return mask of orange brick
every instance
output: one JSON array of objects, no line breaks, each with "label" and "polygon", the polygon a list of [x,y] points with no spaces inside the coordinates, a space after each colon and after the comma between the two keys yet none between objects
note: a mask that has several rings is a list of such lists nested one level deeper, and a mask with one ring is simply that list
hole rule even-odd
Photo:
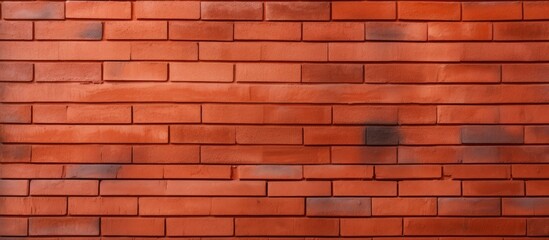
[{"label": "orange brick", "polygon": [[265,61],[295,61],[318,62],[323,62],[328,61],[328,48],[327,43],[313,43],[303,42],[299,43],[285,42],[269,42],[261,44],[261,53],[260,60]]},{"label": "orange brick", "polygon": [[160,42],[131,42],[131,60],[160,60],[164,61],[169,60],[198,60],[198,47],[197,43],[185,42]]},{"label": "orange brick", "polygon": [[524,196],[524,181],[494,181],[463,181],[463,195],[466,196]]},{"label": "orange brick", "polygon": [[6,145],[2,144],[1,146],[0,144],[0,163],[9,162],[30,162],[31,156],[31,146],[27,145]]},{"label": "orange brick", "polygon": [[[545,51],[549,51],[543,44],[534,42],[528,43],[492,43],[488,44],[484,43],[464,43],[461,57],[462,61],[543,61],[546,57]],[[521,49],[519,54],[517,54],[517,49]]]},{"label": "orange brick", "polygon": [[99,218],[85,217],[87,218],[63,217],[47,217],[42,218],[29,218],[29,235],[34,236],[61,236],[65,235],[82,236],[95,236],[99,234]]},{"label": "orange brick", "polygon": [[287,179],[301,179],[303,170],[302,171],[302,166],[296,166],[272,165],[254,166],[248,165],[250,166],[238,166],[238,175],[239,179],[282,179],[280,180]]},{"label": "orange brick", "polygon": [[371,198],[307,198],[307,209],[306,216],[324,216],[328,217],[339,216],[371,216]]},{"label": "orange brick", "polygon": [[235,78],[237,82],[301,82],[301,66],[298,64],[289,64],[267,63],[236,63],[236,69]]},{"label": "orange brick", "polygon": [[233,218],[168,218],[166,221],[166,235],[171,236],[232,236],[234,231]]},{"label": "orange brick", "polygon": [[[163,178],[170,179],[231,179],[232,172],[230,166],[220,166],[212,165],[214,166],[202,165],[182,165],[178,166],[165,166],[163,172]],[[145,169],[149,166],[144,166]]]},{"label": "orange brick", "polygon": [[367,22],[365,26],[365,40],[375,40],[398,41],[427,41],[427,23],[418,23],[396,22]]},{"label": "orange brick", "polygon": [[366,140],[366,128],[362,127],[305,127],[304,130],[304,144],[309,145],[361,145],[365,144]]},{"label": "orange brick", "polygon": [[[411,61],[434,62],[442,61],[449,62],[455,62],[463,59],[463,45],[454,43],[422,43],[382,42],[367,42],[363,43],[330,43],[329,52],[329,57],[330,61],[374,61],[378,62],[391,61]],[[385,54],[391,52],[394,54]]]},{"label": "orange brick", "polygon": [[131,19],[131,1],[66,1],[66,17],[69,18],[97,19]]},{"label": "orange brick", "polygon": [[59,59],[64,60],[130,60],[130,44],[127,42],[85,42],[63,42],[59,43]]},{"label": "orange brick", "polygon": [[398,218],[365,218],[361,219],[358,218],[354,219],[341,219],[341,235],[344,236],[398,236],[402,234],[402,220]]},{"label": "orange brick", "polygon": [[436,180],[428,181],[430,180],[418,180],[414,181],[399,181],[399,195],[402,196],[457,196],[461,195],[461,185],[460,181]]},{"label": "orange brick", "polygon": [[265,2],[265,19],[272,21],[295,21],[300,20],[304,21],[323,20],[330,20],[330,4],[327,2]]},{"label": "orange brick", "polygon": [[33,37],[33,30],[32,22],[13,22],[3,21],[1,22],[0,23],[0,39],[3,40],[31,40]]},{"label": "orange brick", "polygon": [[373,166],[341,165],[310,165],[306,166],[303,166],[303,172],[304,178],[309,179],[369,179],[373,178]]},{"label": "orange brick", "polygon": [[202,112],[203,122],[206,123],[238,123],[242,124],[246,123],[257,124],[325,124],[331,122],[331,108],[323,106],[297,106],[275,105],[220,105],[208,104],[203,106]]},{"label": "orange brick", "polygon": [[438,198],[438,215],[445,216],[498,216],[501,214],[500,211],[501,206],[500,199],[496,198]]},{"label": "orange brick", "polygon": [[5,19],[31,19],[35,20],[44,19],[65,19],[65,6],[63,2],[46,1],[32,2],[13,2],[6,2],[2,4],[2,17]]},{"label": "orange brick", "polygon": [[98,83],[102,81],[102,67],[100,63],[67,63],[58,62],[54,63],[35,63],[35,80],[39,82],[91,82]]},{"label": "orange brick", "polygon": [[131,63],[129,62],[105,62],[103,66],[104,66],[103,78],[108,81],[110,80],[115,81],[166,81],[168,73],[168,67],[167,63],[158,63],[136,62]]},{"label": "orange brick", "polygon": [[549,73],[549,65],[545,64],[503,64],[502,67],[502,82],[518,82],[522,83],[529,82],[549,82],[547,76]]},{"label": "orange brick", "polygon": [[406,20],[460,20],[461,16],[461,10],[460,3],[456,2],[400,2],[398,5],[398,18]]},{"label": "orange brick", "polygon": [[398,108],[398,120],[400,124],[434,124],[437,120],[437,106],[417,105],[412,105],[410,106],[402,106]]},{"label": "orange brick", "polygon": [[172,215],[207,215],[211,213],[210,209],[212,208],[212,202],[211,198],[199,197],[194,197],[190,198],[186,197],[139,197],[139,214],[143,216]]},{"label": "orange brick", "polygon": [[511,171],[509,166],[503,165],[445,165],[443,168],[444,176],[453,178],[454,179],[507,179],[511,177]]},{"label": "orange brick", "polygon": [[33,81],[33,64],[29,63],[20,63],[0,62],[0,69],[3,69],[0,72],[0,81],[23,82]]},{"label": "orange brick", "polygon": [[234,2],[223,2],[201,2],[201,18],[209,20],[262,20],[263,16],[263,4],[259,2],[242,2],[238,1]]},{"label": "orange brick", "polygon": [[67,202],[66,198],[62,197],[0,197],[0,204],[3,206],[10,206],[9,208],[7,207],[0,209],[0,214],[5,215],[65,215],[67,207]]},{"label": "orange brick", "polygon": [[[438,82],[500,82],[500,67],[496,65],[451,64],[440,65],[430,64],[367,64],[365,67],[365,82],[384,82],[407,83]],[[393,70],[398,69],[398,71]]]},{"label": "orange brick", "polygon": [[428,25],[428,39],[431,41],[471,41],[492,40],[492,23],[467,23],[461,22],[457,23],[439,22],[429,22]]},{"label": "orange brick", "polygon": [[285,40],[296,41],[301,40],[301,36],[302,32],[301,27],[301,23],[285,22],[236,22],[234,25],[234,39],[239,40]]},{"label": "orange brick", "polygon": [[239,144],[302,144],[302,140],[303,136],[302,132],[302,128],[296,127],[285,127],[249,126],[236,127],[236,142]]},{"label": "orange brick", "polygon": [[264,196],[266,192],[266,186],[265,182],[259,181],[229,181],[195,180],[101,180],[100,191],[101,195],[109,196],[126,195],[135,196],[146,195],[185,196]]},{"label": "orange brick", "polygon": [[310,83],[359,83],[363,82],[363,65],[351,64],[302,64],[302,81]]},{"label": "orange brick", "polygon": [[292,181],[290,182],[268,182],[268,195],[271,196],[331,196],[331,185],[329,181]]},{"label": "orange brick", "polygon": [[98,181],[94,180],[32,180],[30,184],[30,194],[33,195],[91,195],[98,195]]},{"label": "orange brick", "polygon": [[201,121],[200,110],[200,105],[190,105],[184,104],[178,105],[170,105],[164,104],[162,105],[137,105],[133,106],[133,122],[138,123],[197,123]]},{"label": "orange brick", "polygon": [[3,217],[1,218],[0,219],[0,225],[2,225],[2,228],[0,228],[0,234],[4,236],[26,236],[28,232],[28,222],[27,218]]},{"label": "orange brick", "polygon": [[333,181],[333,195],[336,196],[397,196],[397,183],[393,181]]},{"label": "orange brick", "polygon": [[32,148],[32,162],[43,163],[120,163],[131,163],[131,147],[127,146],[109,145],[34,145]]},{"label": "orange brick", "polygon": [[235,218],[235,235],[238,236],[301,236],[337,236],[339,232],[339,223],[337,219],[321,218]]},{"label": "orange brick", "polygon": [[302,215],[305,211],[305,204],[303,198],[283,198],[279,197],[275,198],[256,198],[252,197],[240,198],[233,197],[231,198],[213,198],[211,202],[212,203],[211,210],[210,210],[212,215]]},{"label": "orange brick", "polygon": [[137,19],[196,19],[200,18],[200,2],[192,1],[140,1],[135,3],[134,7],[135,9],[135,15]]},{"label": "orange brick", "polygon": [[375,166],[375,178],[378,179],[436,179],[442,177],[442,171],[441,166],[431,165],[417,165],[419,166],[412,165],[407,166]]},{"label": "orange brick", "polygon": [[377,106],[360,106],[333,106],[333,122],[336,124],[368,124],[393,125],[398,123],[398,108],[390,106],[385,106],[381,107]]},{"label": "orange brick", "polygon": [[549,39],[549,24],[542,22],[510,22],[508,23],[494,23],[494,40],[507,40],[505,41],[522,40],[526,41],[535,40],[540,40],[540,41]]},{"label": "orange brick", "polygon": [[[45,42],[23,41],[2,41],[0,44],[0,60],[58,60],[60,52],[59,43],[55,42]],[[1,73],[10,76],[14,73]]]},{"label": "orange brick", "polygon": [[48,165],[26,164],[5,164],[0,169],[0,174],[1,178],[14,178],[18,179],[25,178],[62,178],[63,165]]},{"label": "orange brick", "polygon": [[178,81],[201,82],[232,82],[233,80],[234,65],[227,63],[170,63],[169,71],[170,81]]},{"label": "orange brick", "polygon": [[201,42],[199,45],[199,60],[232,60],[255,61],[260,60],[261,56],[261,44],[254,42],[250,43],[242,42],[225,43],[211,42]]},{"label": "orange brick", "polygon": [[184,21],[180,22],[169,22],[169,38],[179,40],[201,40],[224,41],[233,41],[233,24],[226,22],[193,22]]},{"label": "orange brick", "polygon": [[340,164],[384,164],[397,163],[397,152],[395,147],[341,147],[333,146],[332,149],[332,162]]},{"label": "orange brick", "polygon": [[462,4],[462,8],[463,14],[462,19],[465,21],[492,20],[522,20],[522,2],[465,2]]},{"label": "orange brick", "polygon": [[31,121],[31,106],[29,105],[0,105],[0,112],[4,113],[0,116],[0,123],[30,123]]},{"label": "orange brick", "polygon": [[235,127],[229,126],[218,126],[210,125],[212,126],[202,125],[181,125],[179,126],[172,126],[171,129],[170,138],[171,142],[180,143],[201,143],[234,144],[235,142]]},{"label": "orange brick", "polygon": [[545,180],[540,180],[538,181],[526,181],[526,195],[529,196],[549,196],[549,181]]},{"label": "orange brick", "polygon": [[512,175],[514,179],[540,179],[549,178],[549,166],[545,165],[541,165],[536,164],[532,165],[512,165],[511,167]]},{"label": "orange brick", "polygon": [[113,21],[105,23],[105,38],[108,39],[133,39],[131,40],[138,39],[142,40],[155,39],[167,39],[168,34],[167,29],[167,22],[159,21],[136,21],[132,22],[120,21]]},{"label": "orange brick", "polygon": [[131,123],[131,107],[122,105],[103,105],[99,106],[95,105],[35,105],[33,108],[33,122],[38,123]]},{"label": "orange brick", "polygon": [[[24,196],[28,195],[28,181],[26,180],[0,180],[0,195],[5,196]],[[7,207],[8,205],[3,204]]]},{"label": "orange brick", "polygon": [[45,40],[102,40],[103,28],[101,22],[81,21],[64,21],[62,22],[58,21],[46,21],[42,22],[35,22],[35,31],[34,35],[36,39]]},{"label": "orange brick", "polygon": [[256,164],[300,164],[323,163],[328,163],[330,160],[330,152],[328,147],[311,147],[289,146],[203,146],[201,149],[201,162],[206,163]]},{"label": "orange brick", "polygon": [[500,235],[525,235],[526,219],[498,218],[409,218],[404,220],[404,234],[412,236],[435,236],[443,234],[443,235],[456,236],[491,236],[495,234]]},{"label": "orange brick", "polygon": [[186,146],[164,145],[150,145],[148,146],[133,146],[133,162],[136,163],[199,163],[199,146]]},{"label": "orange brick", "polygon": [[71,215],[137,215],[137,198],[121,197],[70,197],[68,200],[68,213]]},{"label": "orange brick", "polygon": [[163,218],[131,218],[128,217],[124,218],[101,218],[101,234],[108,236],[126,236],[130,235],[139,236],[163,236],[165,231],[164,226],[165,222]]},{"label": "orange brick", "polygon": [[363,1],[355,2],[347,1],[338,1],[332,3],[332,19],[337,20],[390,20],[396,18],[396,2],[384,1],[377,2]]},{"label": "orange brick", "polygon": [[344,22],[332,22],[330,23],[303,23],[303,40],[310,41],[364,41],[364,23]]},{"label": "orange brick", "polygon": [[436,198],[372,198],[372,215],[377,216],[427,216],[431,215],[433,216],[437,214],[437,202]]},{"label": "orange brick", "polygon": [[549,9],[549,2],[547,1],[537,1],[533,2],[524,2],[523,5],[523,12],[524,16],[523,16],[525,20],[544,19],[549,19],[549,16],[546,14]]},{"label": "orange brick", "polygon": [[400,134],[399,144],[408,145],[428,145],[435,144],[439,145],[448,144],[461,144],[460,133],[460,128],[456,127],[402,127],[398,130]]}]

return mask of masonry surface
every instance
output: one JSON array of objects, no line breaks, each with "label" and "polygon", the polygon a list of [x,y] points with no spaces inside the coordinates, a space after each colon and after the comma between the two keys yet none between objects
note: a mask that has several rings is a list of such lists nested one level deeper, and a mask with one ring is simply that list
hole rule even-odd
[{"label": "masonry surface", "polygon": [[290,239],[443,240],[472,239],[502,240],[549,239],[549,1],[145,1],[28,1],[0,1],[0,239],[87,240],[207,239]]}]

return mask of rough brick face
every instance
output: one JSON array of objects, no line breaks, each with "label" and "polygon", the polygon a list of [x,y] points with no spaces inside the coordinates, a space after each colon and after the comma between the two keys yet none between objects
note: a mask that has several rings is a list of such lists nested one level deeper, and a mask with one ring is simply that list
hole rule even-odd
[{"label": "rough brick face", "polygon": [[327,239],[406,240],[540,240],[549,238],[549,0],[500,1],[284,0],[115,0],[0,0],[0,240],[156,240],[165,239],[242,240]]}]

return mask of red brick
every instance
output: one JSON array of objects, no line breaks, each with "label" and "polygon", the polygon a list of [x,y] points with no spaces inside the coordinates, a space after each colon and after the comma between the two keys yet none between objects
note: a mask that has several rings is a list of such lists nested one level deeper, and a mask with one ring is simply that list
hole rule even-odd
[{"label": "red brick", "polygon": [[15,178],[19,179],[24,178],[62,178],[63,165],[48,165],[26,164],[5,164],[0,169],[0,178]]},{"label": "red brick", "polygon": [[143,40],[150,39],[152,40],[167,39],[168,34],[167,29],[167,22],[161,21],[134,21],[130,22],[124,21],[110,21],[105,23],[105,39],[112,39],[116,40],[121,39],[130,39],[134,40],[139,39]]},{"label": "red brick", "polygon": [[331,183],[328,181],[288,181],[282,182],[268,182],[268,195],[271,196],[331,196]]},{"label": "red brick", "polygon": [[23,143],[27,142],[40,143],[166,143],[168,140],[168,128],[165,126],[116,126],[112,125],[98,126],[76,125],[67,126],[63,125],[4,125],[1,132],[4,137],[4,142],[12,142]]},{"label": "red brick", "polygon": [[545,126],[526,126],[525,129],[524,138],[524,142],[527,144],[538,144],[549,143],[549,127]]},{"label": "red brick", "polygon": [[100,190],[101,195],[129,195],[133,196],[148,195],[183,196],[264,196],[266,192],[265,182],[259,181],[223,181],[201,180],[102,180]]},{"label": "red brick", "polygon": [[337,219],[321,218],[235,218],[235,235],[238,236],[315,236],[337,236],[339,232],[339,222]]},{"label": "red brick", "polygon": [[417,106],[411,105],[413,106],[402,106],[398,108],[398,118],[400,124],[432,124],[436,123],[437,119],[437,107],[435,106],[415,105]]},{"label": "red brick", "polygon": [[327,50],[327,43],[285,42],[234,42],[230,43],[210,42],[200,43],[200,60],[221,60],[225,61],[229,60],[248,61],[255,61],[259,60],[268,61],[328,61]]},{"label": "red brick", "polygon": [[[507,42],[509,43],[463,43],[463,49],[461,57],[462,61],[545,61],[548,55],[545,53],[549,51],[549,47],[542,43],[533,42],[525,43],[513,43]],[[520,55],[516,53],[520,51]]]},{"label": "red brick", "polygon": [[140,1],[135,3],[135,15],[137,19],[196,19],[200,18],[200,2],[192,1]]},{"label": "red brick", "polygon": [[466,196],[524,196],[524,181],[465,181],[462,183],[463,189],[463,195]]},{"label": "red brick", "polygon": [[235,78],[237,82],[301,82],[301,66],[298,64],[289,64],[267,63],[236,63],[236,69]]},{"label": "red brick", "polygon": [[249,43],[247,42],[234,42],[230,43],[210,42],[201,42],[199,45],[199,60],[225,60],[223,61],[231,60],[256,61],[262,57],[261,52],[261,43],[253,42]]},{"label": "red brick", "polygon": [[326,20],[330,19],[330,2],[265,2],[265,19],[272,21],[272,20],[279,21],[303,21]]},{"label": "red brick", "polygon": [[504,143],[524,143],[524,128],[520,126],[468,126],[466,127],[462,127],[461,136],[461,141],[464,143]]},{"label": "red brick", "polygon": [[433,216],[437,214],[437,202],[436,198],[372,198],[372,215],[377,216],[426,216],[431,215]]},{"label": "red brick", "polygon": [[470,236],[474,235],[479,236],[508,235],[525,235],[526,222],[525,219],[497,218],[415,218],[409,218],[404,220],[404,235],[417,236],[435,236],[439,235],[458,236]]},{"label": "red brick", "polygon": [[35,63],[35,80],[39,82],[91,82],[98,83],[102,81],[102,67],[100,63],[67,63],[58,62],[54,63]]},{"label": "red brick", "polygon": [[30,184],[30,194],[33,195],[91,195],[98,195],[98,181],[92,180],[32,180]]},{"label": "red brick", "polygon": [[502,198],[502,215],[507,216],[541,216],[549,214],[549,198]]},{"label": "red brick", "polygon": [[371,198],[307,198],[307,209],[306,216],[323,216],[327,217],[342,216],[371,216]]},{"label": "red brick", "polygon": [[388,164],[397,162],[397,153],[396,148],[392,147],[332,147],[332,162],[340,164]]},{"label": "red brick", "polygon": [[441,166],[433,165],[411,165],[407,166],[375,166],[375,178],[378,179],[436,179],[442,177],[442,171]]},{"label": "red brick", "polygon": [[326,147],[312,147],[290,146],[201,146],[201,163],[219,163],[242,164],[301,164],[324,163],[330,163],[330,149]]},{"label": "red brick", "polygon": [[281,127],[251,126],[242,126],[236,128],[236,142],[239,144],[302,144],[302,128],[296,127]]},{"label": "red brick", "polygon": [[109,145],[34,145],[32,148],[32,162],[45,163],[62,163],[66,162],[75,163],[131,163],[131,147],[127,146]]},{"label": "red brick", "polygon": [[332,2],[332,19],[337,20],[390,20],[396,18],[396,3],[388,1],[375,2],[365,1],[354,2],[348,1],[344,1],[340,2],[339,1],[335,2]]},{"label": "red brick", "polygon": [[137,206],[137,198],[121,197],[70,197],[68,200],[68,213],[71,215],[136,215],[138,207]]},{"label": "red brick", "polygon": [[512,40],[528,40],[526,41],[535,40],[549,40],[549,24],[542,22],[509,22],[507,23],[494,23],[494,40]]},{"label": "red brick", "polygon": [[164,145],[150,145],[148,146],[133,146],[133,162],[136,163],[199,163],[199,146],[186,146]]},{"label": "red brick", "polygon": [[238,1],[234,2],[201,2],[201,15],[202,19],[211,20],[262,20],[263,16],[263,4],[260,2],[241,2]]},{"label": "red brick", "polygon": [[164,61],[169,60],[198,60],[198,47],[197,43],[187,42],[157,42],[131,42],[131,60],[160,60]]},{"label": "red brick", "polygon": [[363,127],[304,127],[304,144],[309,145],[364,145],[366,141],[366,129]]},{"label": "red brick", "polygon": [[549,65],[545,64],[503,64],[502,67],[502,82],[518,82],[522,83],[529,82],[549,82],[549,78],[547,77],[549,74]]},{"label": "red brick", "polygon": [[303,64],[302,67],[302,81],[310,83],[359,83],[363,82],[363,65],[352,64]]},{"label": "red brick", "polygon": [[211,143],[224,144],[235,144],[235,127],[231,126],[200,125],[181,125],[179,126],[172,126],[170,134],[170,141],[176,143],[206,143],[213,144]]},{"label": "red brick", "polygon": [[172,105],[165,104],[161,105],[133,105],[133,122],[136,123],[197,123],[201,121],[200,110],[200,105]]},{"label": "red brick", "polygon": [[[28,181],[26,180],[0,180],[0,195],[5,196],[24,196],[28,195]],[[4,205],[7,206],[9,205]]]},{"label": "red brick", "polygon": [[131,123],[131,106],[115,105],[100,105],[102,106],[94,105],[35,105],[33,108],[33,122],[38,123]]},{"label": "red brick", "polygon": [[35,26],[35,31],[34,35],[36,39],[43,40],[102,40],[103,28],[101,22],[81,21],[62,21],[64,22],[56,21],[45,21],[43,22],[36,22],[34,28]]},{"label": "red brick", "polygon": [[523,5],[523,12],[524,16],[523,16],[525,20],[544,19],[549,19],[549,16],[546,14],[549,9],[549,2],[547,1],[535,1],[531,2],[524,2]]},{"label": "red brick", "polygon": [[304,170],[303,174],[306,179],[369,179],[373,178],[373,166],[341,165],[313,165],[309,166],[303,166]]},{"label": "red brick", "polygon": [[65,19],[65,6],[63,2],[43,1],[38,2],[4,2],[2,5],[2,17],[5,19],[37,19],[35,20],[44,19]]},{"label": "red brick", "polygon": [[[20,41],[14,41],[8,42],[3,40],[0,44],[0,59],[3,60],[55,60],[59,59],[59,55],[60,51],[58,42],[42,42]],[[8,77],[12,74],[7,73]]]},{"label": "red brick", "polygon": [[501,115],[499,107],[489,106],[438,106],[438,122],[441,123],[499,123]]},{"label": "red brick", "polygon": [[33,26],[32,22],[13,22],[3,21],[1,22],[0,23],[0,39],[3,40],[31,40],[33,37]]},{"label": "red brick", "polygon": [[66,18],[100,19],[131,19],[131,1],[66,1]]},{"label": "red brick", "polygon": [[25,63],[13,62],[14,63],[6,62],[0,62],[0,69],[3,69],[0,72],[0,81],[21,82],[27,82],[33,80],[33,64],[29,63]]},{"label": "red brick", "polygon": [[462,5],[462,20],[466,21],[489,20],[522,20],[522,2],[464,2]]},{"label": "red brick", "polygon": [[30,162],[31,160],[31,146],[27,145],[4,145],[0,144],[0,163],[15,162],[13,163]]},{"label": "red brick", "polygon": [[463,155],[463,162],[466,163],[539,163],[546,162],[548,158],[547,157],[548,149],[544,147],[534,146],[483,146],[481,147],[470,147],[464,148]]},{"label": "red brick", "polygon": [[526,195],[529,196],[549,196],[549,181],[545,180],[540,180],[538,181],[526,181]]},{"label": "red brick", "polygon": [[500,210],[501,208],[500,199],[496,198],[438,198],[438,215],[445,216],[500,216],[501,212]]},{"label": "red brick", "polygon": [[202,111],[203,123],[237,123],[242,124],[246,123],[255,124],[327,124],[331,123],[331,108],[323,106],[299,106],[277,105],[218,105],[209,104],[207,105],[203,105]]},{"label": "red brick", "polygon": [[509,179],[511,176],[511,171],[509,166],[503,165],[476,165],[446,165],[443,167],[444,175],[445,177],[449,177],[453,179]]},{"label": "red brick", "polygon": [[108,236],[163,236],[165,231],[164,226],[164,222],[165,222],[163,218],[101,218],[101,234]]},{"label": "red brick", "polygon": [[130,60],[130,44],[127,42],[60,42],[59,45],[59,59],[62,60]]},{"label": "red brick", "polygon": [[368,124],[393,125],[398,123],[398,115],[399,113],[398,108],[390,106],[347,106],[344,105],[340,106],[333,106],[333,122],[336,124]]},{"label": "red brick", "polygon": [[90,217],[86,218],[64,217],[47,217],[49,218],[43,217],[45,218],[29,218],[29,235],[34,236],[61,236],[65,235],[82,236],[95,236],[99,234],[99,218],[92,218]]},{"label": "red brick", "polygon": [[3,215],[65,215],[67,207],[67,202],[66,198],[62,197],[0,197],[0,205],[10,207],[5,207],[0,209],[0,214]]},{"label": "red brick", "polygon": [[[365,67],[365,78],[366,82],[385,82],[408,83],[439,82],[445,83],[456,82],[500,82],[500,67],[496,65],[449,64],[440,65],[428,64],[367,64]],[[397,72],[393,70],[398,69]]]},{"label": "red brick", "polygon": [[[165,166],[163,170],[163,178],[168,179],[231,179],[231,170],[232,170],[230,166],[219,166],[215,165],[211,166],[205,165],[180,165],[178,166]],[[144,166],[144,170],[145,169],[150,166]]]},{"label": "red brick", "polygon": [[428,39],[431,41],[473,41],[492,40],[492,23],[467,23],[461,22],[457,23],[437,22],[429,22],[428,25]]},{"label": "red brick", "polygon": [[201,82],[232,82],[234,74],[233,73],[234,65],[227,63],[170,63],[169,71],[170,81],[178,81]]},{"label": "red brick", "polygon": [[139,214],[143,216],[171,215],[207,215],[211,213],[212,203],[211,198],[195,197],[191,198],[183,197],[139,197]]},{"label": "red brick", "polygon": [[402,235],[402,219],[398,218],[357,218],[353,219],[341,219],[341,235],[344,236],[397,236]]},{"label": "red brick", "polygon": [[0,105],[0,112],[2,112],[2,115],[0,117],[0,123],[30,123],[31,121],[31,106],[29,105]]},{"label": "red brick", "polygon": [[[330,43],[329,52],[329,57],[330,61],[374,61],[378,62],[383,61],[412,61],[433,62],[437,61],[454,62],[463,59],[463,45],[454,43],[420,43],[382,42],[366,42],[364,43]],[[474,61],[479,61],[476,57]],[[386,54],[390,52],[394,54]]]},{"label": "red brick", "polygon": [[234,25],[234,39],[239,40],[283,40],[296,41],[301,40],[301,23],[285,22],[235,22]]},{"label": "red brick", "polygon": [[333,22],[327,23],[315,22],[313,23],[303,23],[303,40],[308,41],[364,41],[364,23],[346,22]]},{"label": "red brick", "polygon": [[406,181],[399,181],[399,192],[398,190],[400,196],[457,196],[461,195],[461,185],[460,181],[438,180],[424,180]]},{"label": "red brick", "polygon": [[0,228],[0,235],[5,236],[26,236],[28,232],[28,230],[27,226],[28,220],[25,218],[16,218],[12,217],[8,218],[7,217],[3,217],[1,218],[0,219],[0,224],[3,228]]},{"label": "red brick", "polygon": [[232,236],[234,231],[234,225],[233,218],[168,218],[166,221],[166,235],[169,236]]},{"label": "red brick", "polygon": [[460,144],[460,128],[451,126],[445,127],[440,126],[438,127],[411,127],[402,127],[398,129],[399,133],[399,143],[406,145],[428,145],[435,144],[439,145],[448,144]]},{"label": "red brick", "polygon": [[397,183],[393,181],[333,181],[333,196],[397,196]]},{"label": "red brick", "polygon": [[427,23],[418,23],[396,22],[367,22],[365,26],[365,40],[374,40],[397,41],[427,41]]},{"label": "red brick", "polygon": [[246,197],[248,198],[212,198],[212,208],[207,210],[213,215],[303,215],[305,208],[304,200],[301,198],[252,198]]},{"label": "red brick", "polygon": [[545,218],[537,218],[533,219],[527,219],[527,235],[530,236],[545,236],[549,235],[549,221]]},{"label": "red brick", "polygon": [[169,38],[179,40],[202,40],[225,41],[229,41],[233,40],[233,24],[225,22],[194,22],[183,21],[179,22],[169,22]]},{"label": "red brick", "polygon": [[121,81],[166,81],[168,77],[168,67],[167,63],[159,63],[137,62],[105,62],[103,66],[104,67],[103,78],[104,80]]},{"label": "red brick", "polygon": [[456,2],[400,2],[398,5],[398,18],[406,20],[460,20],[461,16],[460,3]]},{"label": "red brick", "polygon": [[513,179],[540,179],[549,178],[549,166],[545,165],[539,165],[535,164],[537,165],[512,165],[511,167]]}]

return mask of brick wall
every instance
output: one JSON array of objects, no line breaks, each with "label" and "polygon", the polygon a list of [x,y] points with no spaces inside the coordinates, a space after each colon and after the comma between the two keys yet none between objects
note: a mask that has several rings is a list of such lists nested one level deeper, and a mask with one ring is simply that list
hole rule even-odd
[{"label": "brick wall", "polygon": [[549,1],[423,1],[223,1],[50,1],[0,1],[0,233],[1,239],[49,239],[121,240],[205,238],[296,237],[440,240],[463,239],[515,240],[522,239],[548,239],[549,229]]}]

